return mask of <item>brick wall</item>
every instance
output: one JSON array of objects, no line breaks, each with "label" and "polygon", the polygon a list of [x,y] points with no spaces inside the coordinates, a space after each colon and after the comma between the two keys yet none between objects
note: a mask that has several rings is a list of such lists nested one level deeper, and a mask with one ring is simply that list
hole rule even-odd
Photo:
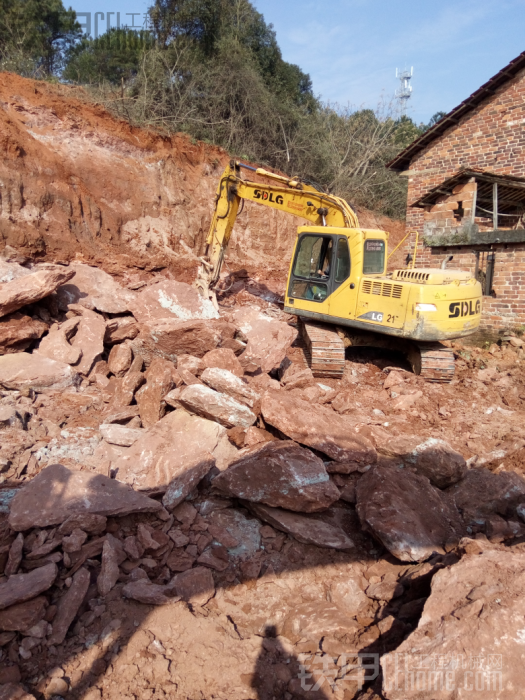
[{"label": "brick wall", "polygon": [[[475,181],[459,185],[451,196],[446,196],[429,211],[409,206],[433,188],[463,168],[476,168],[496,174],[525,177],[525,69],[493,95],[462,118],[458,124],[439,137],[414,157],[407,172],[408,183],[407,231],[419,231],[419,242],[416,265],[438,267],[449,254],[454,255],[454,261],[448,266],[475,271],[475,249],[465,247],[433,248],[424,246],[423,237],[441,229],[454,230],[455,226],[460,227],[454,219],[453,210],[461,200],[466,213],[462,221],[469,220]],[[495,332],[525,324],[525,248],[522,244],[494,245],[496,264],[493,287],[497,298],[485,297],[482,326],[487,330]],[[407,240],[405,253],[414,250],[415,232]]]}]

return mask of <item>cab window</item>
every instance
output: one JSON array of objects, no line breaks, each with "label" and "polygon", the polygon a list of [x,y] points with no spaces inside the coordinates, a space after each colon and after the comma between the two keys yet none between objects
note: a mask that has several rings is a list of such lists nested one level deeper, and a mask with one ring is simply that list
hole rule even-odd
[{"label": "cab window", "polygon": [[384,240],[370,239],[365,241],[364,247],[363,268],[363,274],[375,274],[384,272],[385,260],[385,244]]},{"label": "cab window", "polygon": [[300,239],[293,271],[293,276],[311,279],[328,279],[331,270],[333,241],[331,237],[310,235],[305,235]]},{"label": "cab window", "polygon": [[339,238],[337,244],[337,248],[335,266],[335,282],[339,284],[346,280],[350,274],[350,257],[348,243],[345,238]]}]

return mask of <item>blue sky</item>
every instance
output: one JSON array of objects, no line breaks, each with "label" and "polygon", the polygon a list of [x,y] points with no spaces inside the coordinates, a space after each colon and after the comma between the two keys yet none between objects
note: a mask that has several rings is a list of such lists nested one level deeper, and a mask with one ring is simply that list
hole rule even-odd
[{"label": "blue sky", "polygon": [[[413,91],[408,113],[416,122],[427,121],[438,110],[449,111],[525,49],[525,0],[397,0],[252,0],[254,5],[275,28],[284,59],[297,64],[311,76],[315,93],[324,100],[357,107],[374,107],[391,100],[397,85],[395,69],[414,66]],[[121,12],[121,23],[131,23],[131,12],[143,13],[135,18],[135,24],[140,24],[149,2],[117,0],[87,3],[83,0],[76,0],[71,4],[77,12],[105,12],[98,20],[99,31],[107,25],[107,12]],[[116,14],[110,17],[111,26],[115,26]]]}]

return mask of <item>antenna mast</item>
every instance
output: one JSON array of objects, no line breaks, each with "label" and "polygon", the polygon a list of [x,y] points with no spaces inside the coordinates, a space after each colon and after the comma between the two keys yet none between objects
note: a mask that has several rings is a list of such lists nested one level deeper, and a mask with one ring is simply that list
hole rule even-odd
[{"label": "antenna mast", "polygon": [[406,115],[408,103],[412,93],[412,86],[410,82],[413,75],[413,66],[410,70],[406,69],[400,71],[396,68],[396,78],[401,82],[401,86],[395,93],[396,98],[399,102],[401,114]]}]

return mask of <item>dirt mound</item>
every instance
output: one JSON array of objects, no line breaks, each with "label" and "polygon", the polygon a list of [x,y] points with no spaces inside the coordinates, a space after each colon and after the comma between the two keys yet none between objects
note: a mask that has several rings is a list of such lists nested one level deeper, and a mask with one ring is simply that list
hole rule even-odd
[{"label": "dirt mound", "polygon": [[[87,101],[81,89],[29,80],[8,73],[1,73],[0,81],[0,244],[8,244],[32,258],[57,261],[76,260],[98,264],[114,273],[124,266],[152,269],[168,267],[181,279],[188,280],[195,274],[197,256],[201,254],[210,220],[218,178],[229,157],[222,149],[199,142],[193,143],[189,137],[180,134],[169,137],[135,127],[114,117],[100,106]],[[232,269],[245,268],[253,272],[260,269],[284,272],[287,268],[297,226],[304,223],[301,219],[248,203],[238,219],[227,258]],[[405,225],[364,211],[359,213],[364,226],[391,229],[394,245],[400,240]]]}]

